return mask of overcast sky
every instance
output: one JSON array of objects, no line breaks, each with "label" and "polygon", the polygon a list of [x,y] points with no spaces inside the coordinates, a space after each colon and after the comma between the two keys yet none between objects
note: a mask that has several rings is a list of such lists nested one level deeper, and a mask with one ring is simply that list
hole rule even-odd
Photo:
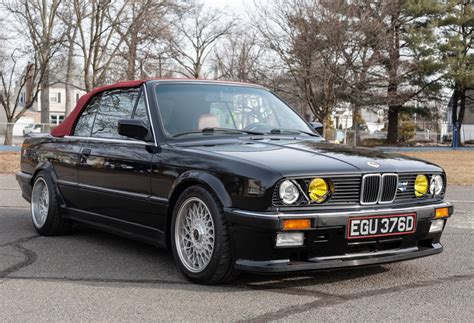
[{"label": "overcast sky", "polygon": [[254,0],[204,0],[204,4],[211,6],[221,9],[227,9],[232,10],[236,12],[244,12],[245,8],[249,7],[254,5]]}]

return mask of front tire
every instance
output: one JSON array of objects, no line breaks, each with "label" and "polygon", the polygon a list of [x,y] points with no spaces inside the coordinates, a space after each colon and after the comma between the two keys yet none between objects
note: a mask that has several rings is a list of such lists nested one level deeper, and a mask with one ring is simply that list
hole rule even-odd
[{"label": "front tire", "polygon": [[58,197],[53,183],[49,175],[44,171],[40,171],[36,177],[32,188],[31,205],[31,213],[33,225],[35,229],[40,235],[47,236],[59,235],[71,232],[72,223],[64,220],[60,213]]},{"label": "front tire", "polygon": [[171,244],[174,258],[177,265],[186,278],[192,282],[206,284],[214,284],[228,281],[235,278],[237,273],[234,269],[231,252],[230,239],[221,205],[215,196],[200,186],[193,186],[186,189],[178,199],[173,214],[171,226]]}]

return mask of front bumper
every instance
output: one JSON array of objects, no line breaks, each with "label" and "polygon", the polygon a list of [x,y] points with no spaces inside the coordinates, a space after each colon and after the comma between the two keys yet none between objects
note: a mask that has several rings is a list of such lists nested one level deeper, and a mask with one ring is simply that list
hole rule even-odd
[{"label": "front bumper", "polygon": [[[402,208],[367,209],[347,212],[295,212],[289,213],[251,212],[233,209],[226,209],[226,219],[230,225],[232,237],[232,244],[236,269],[255,272],[279,272],[324,270],[360,266],[366,266],[406,260],[432,255],[442,252],[443,248],[440,242],[442,231],[431,233],[429,231],[436,208],[447,207],[450,215],[454,212],[451,204],[447,202],[442,202],[437,204]],[[346,227],[349,217],[358,216],[383,215],[409,213],[417,213],[417,224],[416,231],[410,234],[372,238],[348,240],[346,236]],[[312,218],[312,229],[304,230],[305,240],[304,246],[296,247],[279,248],[275,246],[276,233],[281,232],[281,221],[288,218]]]},{"label": "front bumper", "polygon": [[33,175],[22,172],[18,172],[15,177],[19,185],[22,192],[22,196],[26,201],[30,202],[31,200],[32,186],[31,181],[32,183],[32,176]]}]

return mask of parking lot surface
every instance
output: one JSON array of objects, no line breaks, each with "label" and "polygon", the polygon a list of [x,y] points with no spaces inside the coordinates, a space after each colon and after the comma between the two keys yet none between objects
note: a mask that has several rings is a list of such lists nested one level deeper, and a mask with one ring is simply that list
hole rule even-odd
[{"label": "parking lot surface", "polygon": [[246,274],[233,283],[219,286],[202,286],[189,283],[179,273],[174,265],[171,253],[148,245],[114,236],[84,227],[79,227],[72,235],[57,237],[41,237],[36,234],[30,222],[28,204],[23,200],[13,175],[0,175],[0,321],[133,321],[137,320],[156,321],[164,320],[195,321],[252,321],[289,320],[314,321],[398,321],[403,320],[432,321],[471,321],[474,316],[474,187],[449,186],[447,199],[455,203],[455,214],[448,222],[442,241],[445,248],[442,254],[395,264],[356,269],[293,275],[266,276]]}]

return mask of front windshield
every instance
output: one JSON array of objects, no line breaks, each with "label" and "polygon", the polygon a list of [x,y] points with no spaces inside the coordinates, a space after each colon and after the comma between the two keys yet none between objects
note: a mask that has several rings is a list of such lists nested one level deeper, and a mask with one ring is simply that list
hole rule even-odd
[{"label": "front windshield", "polygon": [[283,134],[301,134],[315,135],[305,122],[291,109],[273,94],[264,89],[241,86],[205,84],[162,84],[156,87],[157,98],[164,129],[167,135],[172,137],[187,136],[197,136],[217,132],[230,135],[239,133],[264,134],[274,133]]}]

